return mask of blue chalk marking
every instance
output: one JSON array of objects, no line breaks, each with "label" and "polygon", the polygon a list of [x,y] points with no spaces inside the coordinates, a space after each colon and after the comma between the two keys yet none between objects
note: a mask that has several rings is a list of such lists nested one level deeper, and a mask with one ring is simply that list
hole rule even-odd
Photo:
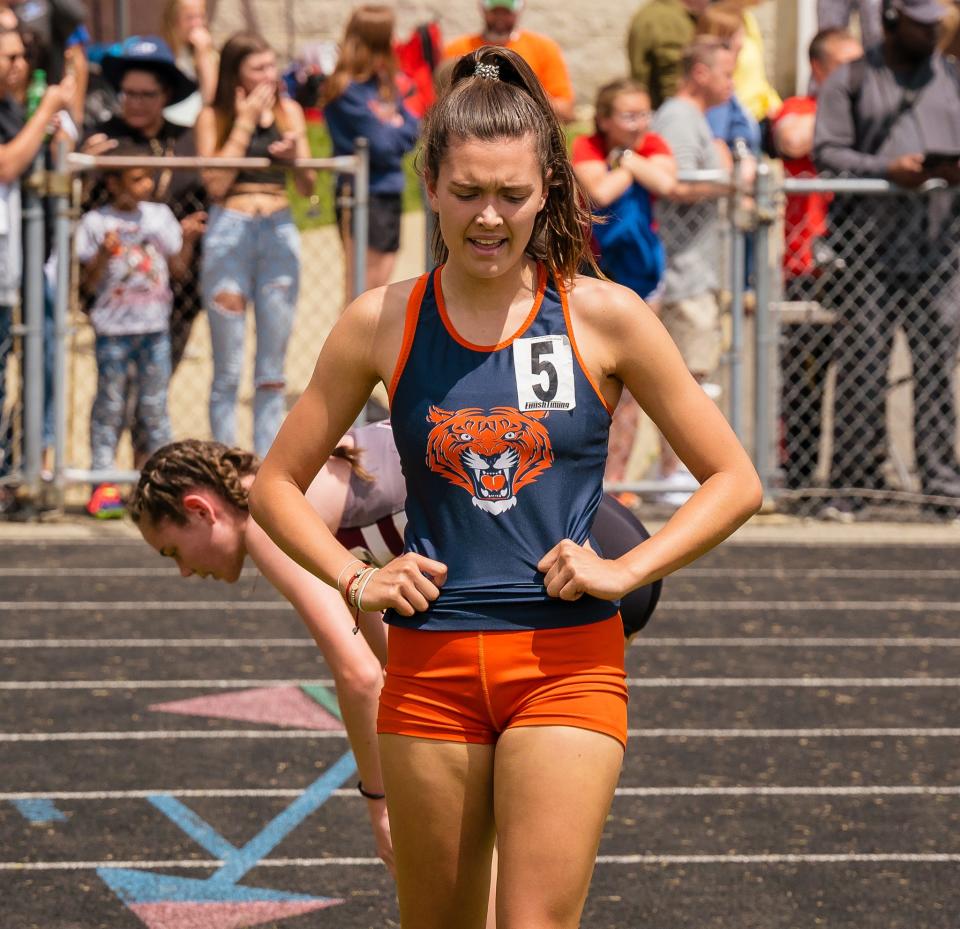
[{"label": "blue chalk marking", "polygon": [[47,799],[24,799],[11,801],[16,808],[24,818],[33,823],[39,823],[63,821],[67,821],[67,816],[56,807],[53,802]]},{"label": "blue chalk marking", "polygon": [[209,879],[217,883],[234,883],[255,866],[265,857],[291,832],[305,819],[322,805],[334,791],[349,779],[357,769],[352,752],[347,752],[256,836],[234,855],[222,856],[226,864]]},{"label": "blue chalk marking", "polygon": [[131,869],[100,868],[97,873],[122,902],[129,905],[172,902],[185,903],[227,903],[312,901],[324,898],[254,887],[214,885],[209,879],[184,878]]},{"label": "blue chalk marking", "polygon": [[352,752],[347,752],[332,766],[242,848],[236,848],[193,811],[169,795],[155,795],[148,799],[153,805],[206,850],[225,863],[210,877],[203,880],[165,875],[133,869],[99,868],[97,874],[123,902],[129,905],[162,902],[265,902],[315,901],[342,902],[333,899],[290,893],[268,889],[239,886],[237,882],[266,856],[356,772],[356,765]]},{"label": "blue chalk marking", "polygon": [[174,797],[167,795],[157,795],[148,798],[149,802],[176,824],[179,828],[192,838],[213,856],[219,859],[225,859],[238,852],[237,848],[227,841],[211,826],[195,813]]}]

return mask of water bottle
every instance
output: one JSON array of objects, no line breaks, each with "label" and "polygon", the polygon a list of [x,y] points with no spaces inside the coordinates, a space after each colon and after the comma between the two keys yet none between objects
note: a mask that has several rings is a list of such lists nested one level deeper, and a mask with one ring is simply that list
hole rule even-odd
[{"label": "water bottle", "polygon": [[45,70],[41,69],[36,69],[33,73],[26,92],[26,110],[27,118],[31,117],[38,109],[47,89],[47,79]]}]

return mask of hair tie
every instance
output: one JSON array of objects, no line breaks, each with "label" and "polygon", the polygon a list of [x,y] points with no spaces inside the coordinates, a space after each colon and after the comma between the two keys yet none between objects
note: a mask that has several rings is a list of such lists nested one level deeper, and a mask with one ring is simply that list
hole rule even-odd
[{"label": "hair tie", "polygon": [[493,80],[499,80],[499,74],[500,70],[499,65],[486,62],[481,62],[476,65],[475,76],[482,79]]}]

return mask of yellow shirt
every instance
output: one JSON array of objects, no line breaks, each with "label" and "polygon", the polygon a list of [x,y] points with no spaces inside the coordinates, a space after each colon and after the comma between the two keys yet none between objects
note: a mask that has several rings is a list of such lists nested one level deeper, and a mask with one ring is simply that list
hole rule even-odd
[{"label": "yellow shirt", "polygon": [[783,102],[768,80],[765,69],[762,36],[756,18],[750,10],[743,10],[745,30],[743,45],[738,55],[734,75],[734,82],[736,95],[745,108],[759,121],[778,112]]}]

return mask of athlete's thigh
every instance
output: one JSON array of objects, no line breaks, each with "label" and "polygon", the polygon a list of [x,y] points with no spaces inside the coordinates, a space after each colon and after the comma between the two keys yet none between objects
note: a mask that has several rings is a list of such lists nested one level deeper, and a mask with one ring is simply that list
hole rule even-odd
[{"label": "athlete's thigh", "polygon": [[402,929],[484,929],[494,834],[493,807],[493,746],[380,734],[380,754],[395,856]]},{"label": "athlete's thigh", "polygon": [[623,746],[611,736],[584,729],[552,726],[513,727],[502,734],[497,746],[494,773],[498,852],[497,929],[521,929],[532,926],[554,929],[576,929],[585,900],[602,831],[623,761]]}]

